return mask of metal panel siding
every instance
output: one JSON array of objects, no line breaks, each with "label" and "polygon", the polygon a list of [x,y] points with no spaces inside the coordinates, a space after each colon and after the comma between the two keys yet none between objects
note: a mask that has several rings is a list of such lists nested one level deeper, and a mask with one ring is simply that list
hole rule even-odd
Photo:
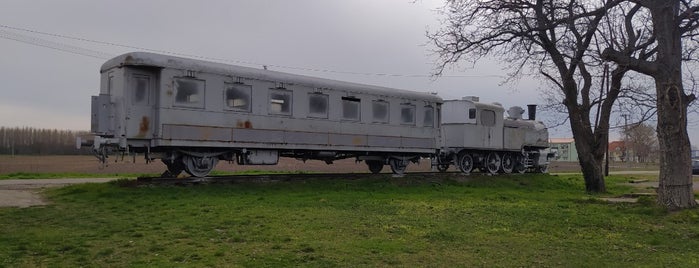
[{"label": "metal panel siding", "polygon": [[518,128],[504,127],[504,149],[516,150],[521,149],[522,144],[523,144],[525,139],[526,129]]},{"label": "metal panel siding", "polygon": [[265,143],[284,143],[284,131],[267,130],[247,129],[233,129],[232,134],[232,140],[235,142],[242,142]]},{"label": "metal panel siding", "polygon": [[329,142],[329,137],[327,133],[323,133],[301,132],[285,132],[285,139],[286,143],[295,144],[310,144],[327,145]]},{"label": "metal panel siding", "polygon": [[105,94],[101,94],[97,96],[92,96],[91,109],[91,131],[94,133],[108,134],[107,133],[113,132],[113,129],[109,129],[112,127],[110,118],[111,116],[111,111],[110,96]]},{"label": "metal panel siding", "polygon": [[201,126],[170,125],[163,125],[163,135],[164,139],[181,140],[211,141],[231,141],[231,133],[229,128],[221,128]]},{"label": "metal panel siding", "polygon": [[353,146],[367,146],[367,136],[365,135],[355,135],[335,134],[329,134],[329,141],[330,145]]},{"label": "metal panel siding", "polygon": [[369,146],[384,147],[389,147],[396,148],[401,147],[402,142],[400,137],[375,136],[369,136],[368,143]]},{"label": "metal panel siding", "polygon": [[402,137],[401,139],[402,147],[411,148],[434,148],[434,139],[418,138]]}]

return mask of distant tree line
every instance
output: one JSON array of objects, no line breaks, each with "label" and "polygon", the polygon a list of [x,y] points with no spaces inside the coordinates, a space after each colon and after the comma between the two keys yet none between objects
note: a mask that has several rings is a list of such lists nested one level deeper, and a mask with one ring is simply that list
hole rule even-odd
[{"label": "distant tree line", "polygon": [[59,129],[41,129],[30,127],[0,127],[0,154],[9,155],[67,155],[88,154],[92,153],[89,148],[76,149],[76,137],[89,134],[89,131],[57,130]]}]

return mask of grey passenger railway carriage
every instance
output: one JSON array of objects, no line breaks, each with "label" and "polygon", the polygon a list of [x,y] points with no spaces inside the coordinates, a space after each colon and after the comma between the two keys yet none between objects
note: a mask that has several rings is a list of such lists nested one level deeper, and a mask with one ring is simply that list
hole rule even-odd
[{"label": "grey passenger railway carriage", "polygon": [[329,164],[336,160],[350,158],[365,162],[371,172],[379,173],[387,164],[395,174],[402,174],[410,163],[427,157],[435,168],[443,170],[454,164],[463,172],[468,173],[475,168],[493,173],[504,172],[545,171],[549,159],[542,151],[547,147],[548,132],[541,122],[521,119],[521,111],[516,111],[507,119],[503,118],[503,108],[497,105],[483,104],[473,99],[444,101],[436,95],[311,77],[142,52],[132,52],[109,60],[102,65],[100,95],[92,97],[91,130],[95,136],[79,144],[91,145],[99,159],[104,162],[110,153],[143,153],[148,162],[159,158],[167,167],[166,176],[175,176],[184,171],[193,176],[207,176],[220,160],[233,161],[240,165],[275,165],[281,157],[324,161]]}]

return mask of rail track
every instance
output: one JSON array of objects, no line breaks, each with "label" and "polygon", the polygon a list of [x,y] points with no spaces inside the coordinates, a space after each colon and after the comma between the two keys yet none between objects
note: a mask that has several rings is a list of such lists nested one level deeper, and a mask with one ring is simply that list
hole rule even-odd
[{"label": "rail track", "polygon": [[452,177],[457,177],[468,176],[458,172],[412,172],[399,176],[395,176],[389,173],[374,174],[368,173],[300,173],[278,174],[233,175],[226,175],[210,176],[199,178],[195,177],[177,178],[149,177],[138,177],[136,181],[138,185],[190,185],[203,184],[226,183],[261,182],[294,181],[301,181],[311,179],[353,179],[376,178],[427,178],[440,179]]}]

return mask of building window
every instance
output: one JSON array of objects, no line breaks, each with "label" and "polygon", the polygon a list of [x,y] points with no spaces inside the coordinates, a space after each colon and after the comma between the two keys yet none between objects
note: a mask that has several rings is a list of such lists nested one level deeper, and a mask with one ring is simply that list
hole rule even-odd
[{"label": "building window", "polygon": [[412,125],[416,124],[415,123],[415,106],[411,104],[401,104],[401,124]]},{"label": "building window", "polygon": [[225,88],[224,97],[226,109],[230,110],[239,111],[250,112],[251,108],[251,101],[252,87],[251,85],[247,85],[235,83],[224,83]]},{"label": "building window", "polygon": [[431,106],[425,106],[424,109],[424,115],[423,126],[426,127],[434,127],[434,108]]},{"label": "building window", "polygon": [[491,110],[482,110],[481,113],[481,124],[484,126],[494,126],[496,122],[496,119],[495,112]]},{"label": "building window", "polygon": [[175,78],[175,105],[179,106],[197,108],[204,108],[205,85],[205,81],[186,78]]},{"label": "building window", "polygon": [[343,97],[342,100],[342,119],[346,120],[359,121],[360,119],[360,99],[355,98],[351,97]]},{"label": "building window", "polygon": [[308,95],[309,99],[309,112],[308,117],[319,118],[328,118],[328,95],[315,93],[311,93]]},{"label": "building window", "polygon": [[389,121],[389,103],[385,101],[381,100],[376,100],[372,102],[372,106],[373,122],[378,123],[388,123]]},{"label": "building window", "polygon": [[291,115],[292,111],[291,106],[292,108],[292,92],[287,90],[276,89],[272,89],[269,96],[270,102],[270,113],[272,114],[287,115]]},{"label": "building window", "polygon": [[132,97],[132,103],[135,104],[145,105],[149,104],[150,91],[149,88],[149,77],[144,75],[134,75],[132,82],[132,90],[133,88]]}]

